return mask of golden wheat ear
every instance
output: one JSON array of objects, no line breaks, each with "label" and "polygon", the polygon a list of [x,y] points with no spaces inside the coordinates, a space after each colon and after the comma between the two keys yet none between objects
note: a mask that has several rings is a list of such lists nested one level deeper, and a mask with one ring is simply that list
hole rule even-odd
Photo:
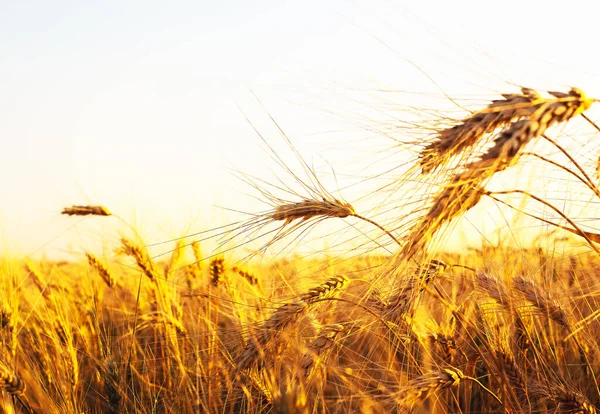
[{"label": "golden wheat ear", "polygon": [[495,100],[485,108],[474,113],[469,117],[462,120],[458,124],[446,129],[441,130],[434,141],[429,144],[421,151],[419,163],[424,173],[428,173],[445,164],[453,156],[468,150],[478,144],[484,136],[522,117],[532,114],[537,108],[541,99],[540,94],[535,90],[523,87],[520,94],[503,94],[503,100]]},{"label": "golden wheat ear", "polygon": [[285,225],[289,224],[295,220],[299,219],[304,220],[308,220],[315,217],[331,217],[344,218],[355,214],[354,208],[348,203],[342,202],[336,199],[328,200],[324,198],[321,200],[316,200],[306,199],[299,202],[282,204],[275,207],[274,211],[268,217],[275,221],[281,221],[285,220]]},{"label": "golden wheat ear", "polygon": [[77,216],[85,216],[89,215],[102,216],[110,216],[113,214],[106,207],[102,206],[86,206],[74,205],[70,207],[65,207],[60,214],[72,216],[74,215]]}]

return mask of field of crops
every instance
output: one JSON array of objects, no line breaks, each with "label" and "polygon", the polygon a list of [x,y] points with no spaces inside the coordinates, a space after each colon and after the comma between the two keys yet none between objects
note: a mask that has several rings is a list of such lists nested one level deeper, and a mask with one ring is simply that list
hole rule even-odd
[{"label": "field of crops", "polygon": [[[420,142],[406,142],[415,155],[393,187],[413,183],[411,203],[388,197],[406,219],[356,211],[354,204],[327,190],[306,162],[303,175],[287,170],[303,193],[250,180],[271,208],[207,236],[226,241],[214,252],[203,252],[200,237],[188,236],[172,242],[169,256],[153,257],[139,235],[123,236],[117,249],[105,257],[89,252],[81,262],[6,258],[0,260],[1,330],[0,361],[1,408],[6,413],[201,413],[452,412],[459,413],[540,412],[596,413],[600,406],[600,236],[569,208],[584,201],[592,206],[600,197],[595,163],[599,154],[590,153],[589,134],[577,138],[563,131],[568,123],[579,122],[578,130],[599,131],[587,112],[595,101],[578,89],[543,94],[524,88],[453,120],[447,120]],[[549,231],[530,246],[507,243],[447,253],[438,244],[464,216],[484,199],[531,220]],[[366,226],[365,242],[376,246],[332,254],[330,260],[293,253],[293,246],[267,261],[264,255],[234,255],[229,246],[243,248],[248,237],[264,239],[263,250],[335,220]],[[556,199],[530,189],[522,177],[504,182],[500,190],[491,181],[527,162],[548,165],[573,181],[572,198]],[[61,212],[75,219],[111,220],[110,210],[100,206],[71,206]],[[538,208],[516,203],[511,195],[534,202]]]}]

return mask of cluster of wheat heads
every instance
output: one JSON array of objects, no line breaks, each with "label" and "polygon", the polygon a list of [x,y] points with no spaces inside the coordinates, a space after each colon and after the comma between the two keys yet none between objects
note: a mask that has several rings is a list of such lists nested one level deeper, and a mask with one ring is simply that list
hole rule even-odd
[{"label": "cluster of wheat heads", "polygon": [[[434,192],[422,216],[403,231],[381,223],[325,190],[309,167],[310,180],[300,182],[307,194],[294,199],[281,197],[263,187],[260,191],[272,208],[230,229],[226,240],[259,233],[266,225],[276,226],[265,246],[327,220],[359,221],[379,232],[396,250],[393,255],[368,255],[331,263],[308,257],[292,256],[267,263],[234,262],[225,255],[203,255],[198,241],[179,241],[167,261],[153,259],[141,240],[121,238],[116,261],[88,253],[81,263],[3,261],[0,265],[2,276],[0,404],[5,412],[172,412],[182,413],[461,412],[549,412],[592,413],[599,411],[600,337],[600,257],[594,249],[598,235],[586,230],[549,200],[537,196],[536,200],[556,214],[549,218],[536,212],[522,211],[587,241],[591,254],[573,254],[515,247],[486,247],[461,254],[438,253],[429,245],[442,226],[454,221],[485,197],[513,206],[500,193],[486,189],[492,178],[529,156],[567,172],[597,197],[599,193],[587,167],[574,158],[566,145],[548,136],[556,125],[567,123],[588,109],[593,101],[577,89],[544,97],[529,88],[509,95],[438,133],[424,145],[414,167],[425,175],[441,175],[442,186]],[[528,154],[525,147],[541,138],[570,162],[559,162],[540,153]],[[110,216],[104,207],[74,206],[63,213],[78,216]]]}]

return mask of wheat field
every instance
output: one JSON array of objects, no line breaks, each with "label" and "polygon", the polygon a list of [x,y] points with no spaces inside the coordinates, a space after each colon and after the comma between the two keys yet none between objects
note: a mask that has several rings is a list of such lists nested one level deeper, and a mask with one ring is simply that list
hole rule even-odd
[{"label": "wheat field", "polygon": [[[3,413],[402,413],[521,413],[597,413],[600,407],[600,238],[568,205],[581,203],[584,190],[593,204],[598,201],[597,153],[590,156],[588,134],[578,139],[564,130],[572,122],[597,132],[591,113],[595,100],[578,89],[545,93],[526,88],[504,94],[488,104],[437,126],[424,140],[406,142],[415,155],[393,187],[419,182],[410,188],[418,206],[389,197],[394,212],[409,209],[403,219],[358,211],[352,203],[327,190],[309,164],[303,163],[305,176],[289,171],[304,192],[279,192],[261,182],[248,179],[270,208],[209,236],[242,249],[247,238],[265,240],[258,253],[236,259],[228,248],[204,253],[200,237],[188,236],[172,242],[169,256],[153,257],[140,236],[122,236],[114,254],[103,256],[90,252],[78,262],[2,258],[0,262],[1,309],[0,382]],[[523,215],[551,231],[529,246],[490,244],[460,252],[443,251],[438,244],[452,229],[453,224],[485,201]],[[269,260],[258,260],[259,254],[322,225],[326,221],[361,223],[366,249],[351,249],[328,260],[294,253],[292,248]],[[491,183],[516,167],[538,162],[565,174],[578,186],[571,199],[558,199],[528,189],[523,178],[505,180],[501,189]],[[106,206],[67,206],[61,214],[93,220],[114,219]],[[532,200],[543,210],[525,208],[509,196]],[[372,246],[385,246],[386,253]]]}]

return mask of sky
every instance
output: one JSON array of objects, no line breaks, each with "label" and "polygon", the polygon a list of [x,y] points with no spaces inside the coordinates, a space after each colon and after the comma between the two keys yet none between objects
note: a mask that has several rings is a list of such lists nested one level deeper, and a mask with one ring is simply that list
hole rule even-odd
[{"label": "sky", "polygon": [[[571,2],[568,7],[551,7],[545,2],[506,1],[496,4],[471,1],[440,2],[388,1],[198,1],[145,1],[0,1],[0,175],[2,182],[0,209],[0,247],[6,252],[25,254],[71,255],[118,238],[123,222],[63,217],[59,214],[63,207],[78,204],[102,204],[143,235],[150,244],[225,224],[235,219],[232,210],[257,211],[265,207],[243,194],[253,192],[234,172],[250,174],[272,181],[283,176],[257,131],[280,153],[290,152],[275,127],[271,115],[306,159],[354,179],[392,143],[390,123],[404,105],[448,109],[448,102],[440,98],[441,92],[490,100],[513,83],[548,90],[579,86],[592,96],[600,96],[600,54],[593,52],[597,11],[589,2]],[[350,200],[361,195],[350,190],[344,196]]]}]

